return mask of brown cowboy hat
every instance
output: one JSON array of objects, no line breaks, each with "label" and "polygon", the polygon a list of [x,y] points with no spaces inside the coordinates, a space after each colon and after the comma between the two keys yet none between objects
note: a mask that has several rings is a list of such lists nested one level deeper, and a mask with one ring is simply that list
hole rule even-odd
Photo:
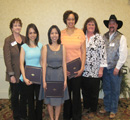
[{"label": "brown cowboy hat", "polygon": [[105,20],[103,21],[106,27],[108,28],[109,21],[111,20],[115,20],[118,25],[118,28],[116,29],[120,29],[122,27],[123,23],[122,21],[118,20],[117,19],[115,15],[111,15],[109,19],[110,20]]}]

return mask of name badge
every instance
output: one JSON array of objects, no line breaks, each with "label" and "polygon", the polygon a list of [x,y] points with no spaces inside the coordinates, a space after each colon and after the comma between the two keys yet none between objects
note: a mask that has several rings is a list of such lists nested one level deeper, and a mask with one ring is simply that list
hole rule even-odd
[{"label": "name badge", "polygon": [[109,45],[110,47],[114,47],[115,45],[115,43],[110,43]]},{"label": "name badge", "polygon": [[11,43],[11,46],[14,46],[18,43],[15,41]]}]

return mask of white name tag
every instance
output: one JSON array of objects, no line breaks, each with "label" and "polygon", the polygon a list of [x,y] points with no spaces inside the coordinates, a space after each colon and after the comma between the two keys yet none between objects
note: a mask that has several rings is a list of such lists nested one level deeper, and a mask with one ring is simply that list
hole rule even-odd
[{"label": "white name tag", "polygon": [[14,46],[18,43],[15,41],[11,43],[11,46]]},{"label": "white name tag", "polygon": [[114,47],[115,45],[115,43],[110,43],[109,45],[110,47]]}]

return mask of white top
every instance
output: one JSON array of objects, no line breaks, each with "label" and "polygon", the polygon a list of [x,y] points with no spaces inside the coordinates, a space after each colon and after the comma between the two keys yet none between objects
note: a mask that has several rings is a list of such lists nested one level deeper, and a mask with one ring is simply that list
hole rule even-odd
[{"label": "white top", "polygon": [[87,35],[86,38],[86,59],[85,68],[83,74],[84,77],[89,77],[98,78],[98,74],[100,66],[101,67],[107,67],[106,52],[105,46],[105,42],[102,38],[101,35],[97,34],[93,35],[88,41]]}]

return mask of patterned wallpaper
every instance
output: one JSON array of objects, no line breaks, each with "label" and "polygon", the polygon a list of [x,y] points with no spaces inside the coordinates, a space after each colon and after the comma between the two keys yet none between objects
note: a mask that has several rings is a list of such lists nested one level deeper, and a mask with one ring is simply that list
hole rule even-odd
[{"label": "patterned wallpaper", "polygon": [[9,23],[11,19],[17,17],[21,18],[21,19],[23,23],[23,27],[21,33],[21,34],[25,35],[26,27],[29,23],[35,23],[37,26],[39,30],[40,34],[40,42],[44,44],[48,43],[47,34],[47,32],[49,28],[52,24],[54,24],[58,25],[61,30],[65,28],[66,27],[62,19],[63,14],[65,11],[70,9],[77,12],[79,15],[79,20],[76,26],[79,28],[82,28],[85,21],[88,17],[94,17],[97,21],[102,35],[103,34],[108,30],[104,25],[102,20],[106,19],[107,20],[111,14],[115,14],[116,15],[118,19],[122,20],[124,23],[123,27],[118,31],[122,32],[125,35],[127,39],[128,45],[130,48],[130,4],[129,0],[0,0],[0,48],[2,48],[3,47],[4,39],[11,34],[9,27]]}]

